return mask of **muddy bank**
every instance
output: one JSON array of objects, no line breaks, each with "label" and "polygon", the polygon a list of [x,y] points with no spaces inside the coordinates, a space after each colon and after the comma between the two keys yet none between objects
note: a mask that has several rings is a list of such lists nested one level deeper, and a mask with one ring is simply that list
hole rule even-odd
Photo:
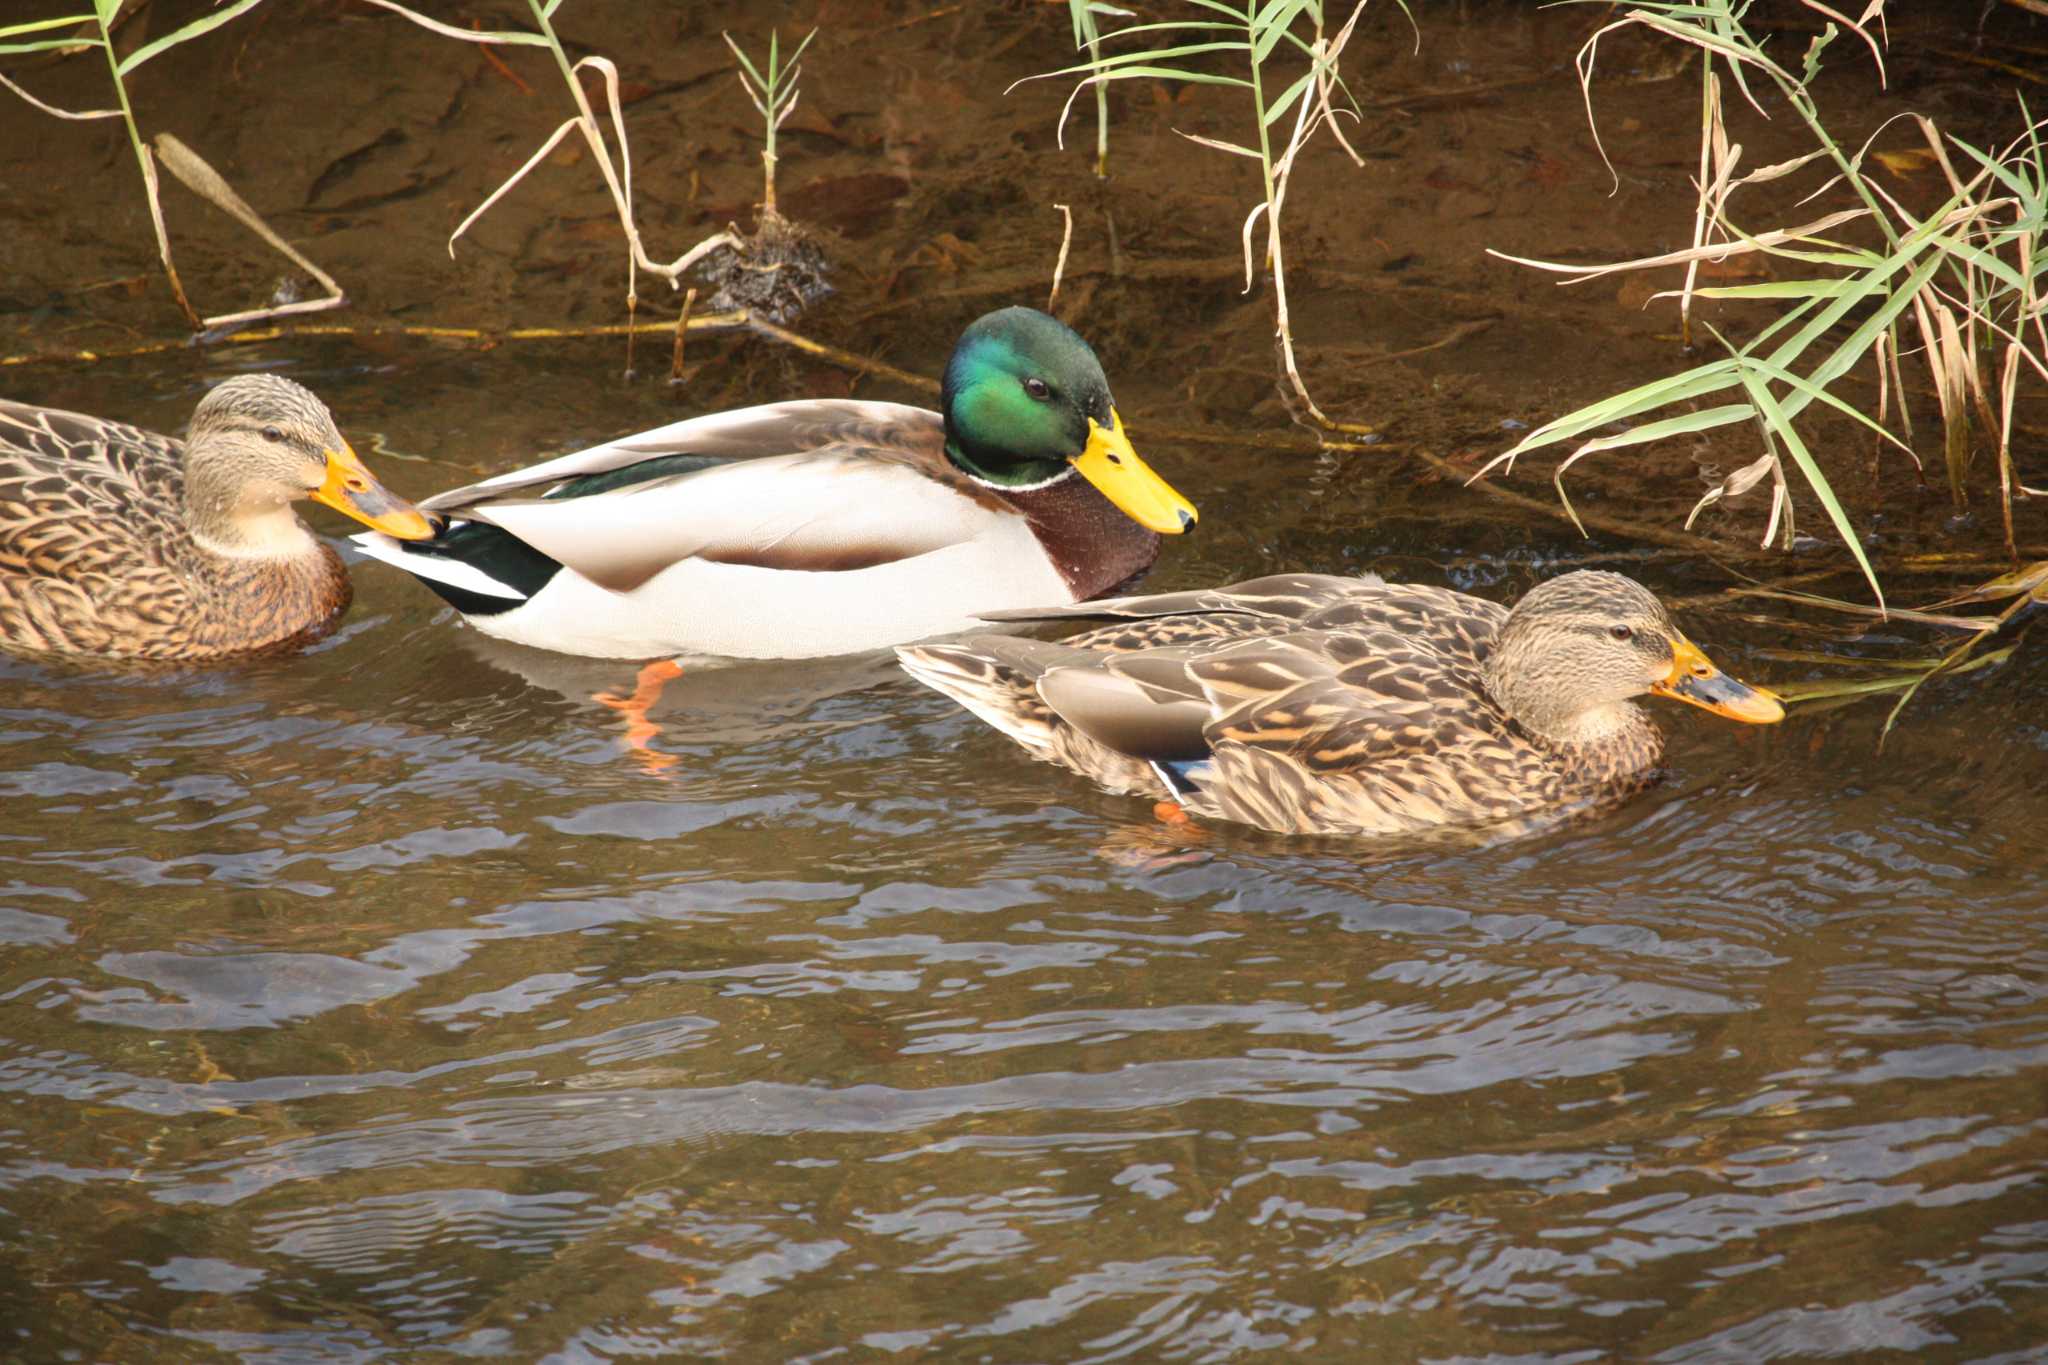
[{"label": "muddy bank", "polygon": [[[1065,7],[1042,3],[925,6],[854,0],[817,7],[568,5],[557,17],[573,51],[616,61],[633,157],[635,207],[651,254],[667,260],[732,223],[750,227],[760,193],[758,126],[720,32],[759,47],[771,26],[819,25],[781,150],[782,209],[819,235],[836,292],[797,321],[806,335],[931,374],[962,323],[987,306],[1045,300],[1069,205],[1074,225],[1058,310],[1103,352],[1131,420],[1187,461],[1231,470],[1225,486],[1302,477],[1301,452],[1314,448],[1277,390],[1265,283],[1245,294],[1237,232],[1258,191],[1256,167],[1183,138],[1245,136],[1241,92],[1135,81],[1112,90],[1109,179],[1093,176],[1092,108],[1078,103],[1064,151],[1055,140],[1064,82],[1012,83],[1069,60]],[[1680,49],[1632,39],[1605,52],[1594,94],[1612,175],[1590,137],[1571,59],[1606,10],[1478,4],[1419,8],[1421,41],[1392,5],[1370,15],[1349,54],[1363,169],[1325,141],[1304,156],[1288,204],[1297,339],[1309,387],[1333,417],[1373,427],[1383,443],[1341,461],[1361,481],[1455,481],[1533,422],[1686,365],[1671,304],[1647,301],[1678,272],[1565,286],[1485,251],[1583,263],[1668,251],[1690,242],[1699,71]],[[540,145],[570,107],[545,49],[461,45],[359,3],[260,8],[141,69],[130,92],[144,128],[189,142],[349,293],[349,307],[311,320],[326,327],[583,328],[627,321],[624,247],[596,165],[572,136],[447,251],[448,234]],[[130,151],[117,122],[61,123],[10,97],[0,108],[0,355],[116,350],[176,341],[184,332],[160,273]],[[1996,67],[2043,38],[2044,22],[2008,7],[1951,6],[1894,16],[1885,90],[1839,45],[1819,92],[1848,139],[1909,108],[1982,143],[2009,137],[2023,80]],[[1574,475],[1580,509],[1613,535],[1749,559],[1763,528],[1768,484],[1701,517],[1698,541],[1676,537],[1699,493],[1758,453],[1756,434],[1736,428],[1680,446],[1586,461]],[[1883,554],[1991,551],[1999,532],[1984,492],[1968,515],[1854,427],[1812,421],[1815,448]],[[667,343],[646,341],[620,417],[669,404],[698,409],[797,392],[896,392],[891,386],[748,338],[692,343],[685,386],[666,386]],[[240,228],[175,185],[164,196],[177,262],[198,308],[214,313],[263,304],[293,272]],[[4,69],[41,98],[72,109],[106,104],[105,70],[91,56],[15,58]],[[121,409],[118,381],[54,359],[6,370],[9,393]],[[620,386],[624,345],[506,344],[553,348],[563,387]],[[1805,151],[1795,119],[1734,113],[1750,166]],[[363,335],[365,365],[440,345],[471,346],[479,396],[495,382],[488,345]],[[122,34],[135,47],[200,13],[199,1],[156,0]],[[1889,182],[1907,204],[1934,203],[1943,185],[1923,166]],[[1746,211],[1757,224],[1789,221],[1798,211],[1760,186]],[[643,274],[638,319],[671,316],[677,297]],[[1504,483],[1552,509],[1543,459]],[[1703,319],[1741,337],[1764,315],[1706,306]],[[463,25],[517,27],[524,12],[509,5],[459,16]],[[2021,504],[2022,547],[2048,545],[2043,514]],[[1799,497],[1798,525],[1832,550],[1819,507]],[[1341,515],[1373,516],[1338,473],[1332,493]],[[1914,393],[1923,445],[1934,425],[1932,392]]]}]

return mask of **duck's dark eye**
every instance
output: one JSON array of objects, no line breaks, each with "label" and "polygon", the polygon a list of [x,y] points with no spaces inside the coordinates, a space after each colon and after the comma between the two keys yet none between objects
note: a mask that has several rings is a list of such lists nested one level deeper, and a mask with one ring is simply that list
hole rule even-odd
[{"label": "duck's dark eye", "polygon": [[280,428],[273,425],[262,428],[261,434],[265,440],[275,443],[283,443],[285,438]]},{"label": "duck's dark eye", "polygon": [[1038,400],[1048,400],[1051,396],[1051,389],[1047,382],[1037,377],[1031,377],[1023,380],[1023,386],[1028,395]]},{"label": "duck's dark eye", "polygon": [[1634,631],[1627,625],[1618,624],[1610,627],[1609,632],[1612,638],[1618,641],[1626,641],[1632,638]]}]

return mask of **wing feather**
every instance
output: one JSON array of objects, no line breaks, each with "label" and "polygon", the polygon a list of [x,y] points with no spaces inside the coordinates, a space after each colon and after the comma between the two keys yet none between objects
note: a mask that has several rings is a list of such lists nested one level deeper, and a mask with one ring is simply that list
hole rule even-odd
[{"label": "wing feather", "polygon": [[904,463],[868,459],[854,451],[824,451],[746,461],[584,497],[495,499],[463,508],[462,516],[496,525],[600,586],[625,593],[685,559],[805,571],[841,571],[889,563],[974,540],[1005,515]]},{"label": "wing feather", "polygon": [[879,450],[927,450],[943,444],[943,422],[937,413],[907,405],[853,400],[801,400],[709,414],[620,438],[435,495],[418,504],[426,510],[469,515],[474,505],[513,495],[536,496],[569,480],[616,471],[654,459],[684,454],[739,461],[839,447]]}]

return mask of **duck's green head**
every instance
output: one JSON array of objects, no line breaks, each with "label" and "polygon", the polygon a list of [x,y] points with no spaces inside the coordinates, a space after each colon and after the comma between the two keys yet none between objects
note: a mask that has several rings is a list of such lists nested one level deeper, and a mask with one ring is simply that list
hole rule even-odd
[{"label": "duck's green head", "polygon": [[1085,340],[1054,318],[1029,307],[1011,307],[982,316],[966,330],[952,355],[944,377],[942,399],[949,458],[972,478],[1013,491],[1040,487],[1079,473],[1129,517],[1157,533],[1177,534],[1197,520],[1194,507],[1140,460],[1124,433],[1101,365]]}]

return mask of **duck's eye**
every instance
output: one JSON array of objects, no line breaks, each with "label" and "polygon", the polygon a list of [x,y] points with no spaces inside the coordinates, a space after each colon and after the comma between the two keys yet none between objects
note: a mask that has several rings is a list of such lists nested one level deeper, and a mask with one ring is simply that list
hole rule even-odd
[{"label": "duck's eye", "polygon": [[283,443],[285,438],[280,428],[272,425],[263,427],[260,434],[265,440],[275,443]]},{"label": "duck's eye", "polygon": [[1633,630],[1627,625],[1618,624],[1610,627],[1609,632],[1612,638],[1618,641],[1627,641],[1633,637]]},{"label": "duck's eye", "polygon": [[1043,401],[1051,398],[1051,389],[1047,382],[1037,377],[1031,377],[1023,380],[1023,386],[1026,392],[1035,399]]}]

